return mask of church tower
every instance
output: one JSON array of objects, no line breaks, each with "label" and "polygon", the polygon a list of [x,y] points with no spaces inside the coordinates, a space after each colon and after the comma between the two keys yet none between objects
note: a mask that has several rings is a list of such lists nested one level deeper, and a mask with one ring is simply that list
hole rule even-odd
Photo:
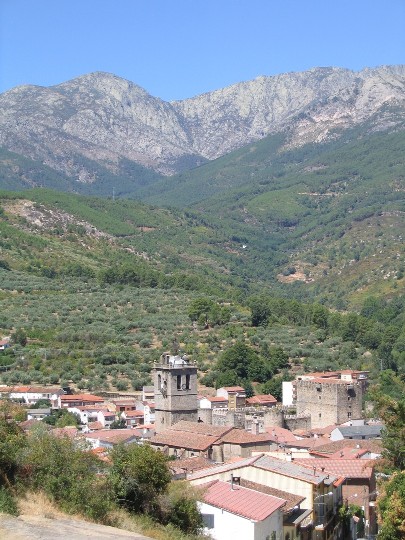
[{"label": "church tower", "polygon": [[160,432],[170,427],[181,420],[193,421],[197,422],[198,416],[197,381],[197,366],[189,362],[187,356],[172,355],[169,353],[163,353],[159,363],[155,365],[153,371],[155,402],[155,426],[156,432]]}]

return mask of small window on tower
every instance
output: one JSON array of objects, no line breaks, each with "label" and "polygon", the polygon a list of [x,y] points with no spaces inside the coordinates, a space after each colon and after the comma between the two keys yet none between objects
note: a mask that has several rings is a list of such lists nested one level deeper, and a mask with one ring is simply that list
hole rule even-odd
[{"label": "small window on tower", "polygon": [[186,376],[186,389],[189,390],[190,388],[190,376],[188,373]]},{"label": "small window on tower", "polygon": [[180,390],[181,388],[181,375],[177,375],[177,390]]}]

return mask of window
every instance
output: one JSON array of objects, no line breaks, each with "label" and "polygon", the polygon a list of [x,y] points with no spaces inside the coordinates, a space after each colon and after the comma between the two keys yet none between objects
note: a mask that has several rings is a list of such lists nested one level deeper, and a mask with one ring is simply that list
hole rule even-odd
[{"label": "window", "polygon": [[181,375],[177,375],[177,390],[180,390],[181,388]]},{"label": "window", "polygon": [[214,514],[202,514],[202,517],[205,527],[209,529],[213,529],[214,527]]},{"label": "window", "polygon": [[186,376],[186,389],[189,390],[190,388],[190,376],[188,373]]},{"label": "window", "polygon": [[321,413],[319,413],[318,416],[320,419],[322,417]]},{"label": "window", "polygon": [[350,410],[347,414],[348,418],[352,418],[351,417],[352,414]]}]

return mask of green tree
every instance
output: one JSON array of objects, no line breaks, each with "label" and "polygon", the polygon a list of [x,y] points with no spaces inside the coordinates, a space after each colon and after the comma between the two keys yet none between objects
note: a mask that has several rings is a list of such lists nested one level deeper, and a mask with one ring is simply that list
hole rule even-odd
[{"label": "green tree", "polygon": [[382,494],[378,497],[378,511],[380,524],[378,538],[380,540],[402,540],[405,536],[405,471],[395,473],[393,477],[384,485]]},{"label": "green tree", "polygon": [[251,381],[264,382],[272,374],[260,357],[253,349],[242,342],[238,342],[222,353],[219,359],[215,370],[217,374],[216,387],[232,385],[237,384],[241,384],[245,381]]},{"label": "green tree", "polygon": [[17,328],[11,335],[11,340],[14,344],[18,344],[22,346],[23,347],[25,347],[27,343],[27,335],[25,331],[21,328]]},{"label": "green tree", "polygon": [[165,501],[161,501],[161,506],[164,510],[163,523],[170,523],[187,534],[198,534],[201,530],[203,526],[202,516],[198,508],[199,493],[198,488],[193,487],[186,481],[176,481],[170,483],[167,493],[164,497]]},{"label": "green tree", "polygon": [[171,479],[166,457],[161,453],[156,451],[147,445],[132,445],[118,445],[112,449],[110,456],[112,464],[110,472],[110,479],[116,497],[120,504],[131,511],[149,513],[156,516],[159,510],[158,496],[165,492]]},{"label": "green tree", "polygon": [[252,326],[265,326],[268,324],[271,312],[267,297],[257,296],[251,298],[248,303],[251,310],[251,320]]},{"label": "green tree", "polygon": [[16,475],[19,469],[19,453],[26,445],[26,436],[16,422],[10,418],[12,416],[10,403],[3,402],[0,407],[0,482],[8,488],[12,489],[13,483]]},{"label": "green tree", "polygon": [[104,520],[112,506],[111,492],[105,476],[98,474],[103,468],[103,462],[85,448],[78,447],[76,443],[67,437],[57,437],[42,430],[34,430],[28,438],[28,446],[21,458],[24,464],[24,469],[30,473],[24,477],[24,481],[33,489],[39,489],[43,491],[56,502],[67,512],[84,514],[93,519],[100,521]]}]

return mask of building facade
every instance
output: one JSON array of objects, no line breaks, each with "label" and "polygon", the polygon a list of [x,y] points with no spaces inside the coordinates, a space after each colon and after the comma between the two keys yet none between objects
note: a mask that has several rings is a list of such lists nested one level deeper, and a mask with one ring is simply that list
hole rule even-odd
[{"label": "building facade", "polygon": [[341,424],[362,418],[362,400],[363,394],[362,385],[356,381],[347,381],[339,379],[326,379],[319,378],[310,380],[296,380],[297,399],[296,403],[297,415],[309,414],[311,418],[311,428],[321,428],[333,424]]},{"label": "building facade", "polygon": [[197,367],[188,361],[187,357],[165,353],[161,356],[160,363],[155,365],[153,371],[155,402],[155,426],[156,432],[163,431],[179,421],[184,420],[197,422],[198,418],[197,375]]}]

